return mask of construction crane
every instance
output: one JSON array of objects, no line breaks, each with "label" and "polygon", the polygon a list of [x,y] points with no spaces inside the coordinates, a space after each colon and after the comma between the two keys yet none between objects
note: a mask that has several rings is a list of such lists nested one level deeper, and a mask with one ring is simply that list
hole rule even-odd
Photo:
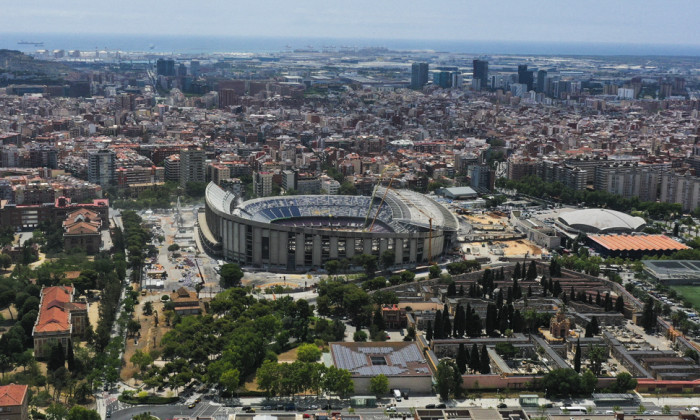
[{"label": "construction crane", "polygon": [[384,204],[386,196],[391,186],[396,175],[396,174],[390,178],[389,183],[383,195],[379,205],[378,205],[376,213],[374,218],[373,219],[368,231],[372,233],[373,227],[377,219],[383,204]]},{"label": "construction crane", "polygon": [[[389,168],[397,166],[394,164],[390,164],[385,167],[381,173],[380,178],[378,182],[375,186],[372,193],[369,206],[367,212],[363,226],[367,226],[368,222],[376,195],[378,189],[381,184],[385,174]],[[389,184],[390,186],[394,177],[399,174],[394,174],[391,179]],[[383,204],[383,198],[382,201]],[[381,203],[380,206],[381,208]]]}]

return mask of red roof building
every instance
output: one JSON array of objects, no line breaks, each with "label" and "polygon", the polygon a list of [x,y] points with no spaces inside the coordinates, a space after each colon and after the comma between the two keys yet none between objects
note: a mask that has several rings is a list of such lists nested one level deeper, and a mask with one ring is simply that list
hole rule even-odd
[{"label": "red roof building", "polygon": [[689,248],[687,246],[679,242],[664,235],[639,235],[612,234],[608,235],[588,235],[588,243],[599,253],[606,256],[619,256],[625,258],[631,258],[638,259],[645,255],[664,255]]},{"label": "red roof building", "polygon": [[21,385],[9,384],[11,385],[0,386],[0,419],[5,420],[28,420],[28,385]]},{"label": "red roof building", "polygon": [[40,310],[33,329],[34,349],[36,358],[42,358],[47,356],[52,345],[59,341],[66,351],[68,342],[72,337],[84,334],[87,324],[87,303],[73,302],[74,290],[72,286],[55,286],[51,287],[44,287],[41,292]]}]

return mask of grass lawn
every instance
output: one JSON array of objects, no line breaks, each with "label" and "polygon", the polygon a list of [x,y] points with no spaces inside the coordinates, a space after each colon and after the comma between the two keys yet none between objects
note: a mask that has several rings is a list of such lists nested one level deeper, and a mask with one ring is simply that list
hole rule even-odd
[{"label": "grass lawn", "polygon": [[688,300],[692,303],[695,308],[700,308],[700,286],[669,286],[678,293],[679,297],[684,298]]}]

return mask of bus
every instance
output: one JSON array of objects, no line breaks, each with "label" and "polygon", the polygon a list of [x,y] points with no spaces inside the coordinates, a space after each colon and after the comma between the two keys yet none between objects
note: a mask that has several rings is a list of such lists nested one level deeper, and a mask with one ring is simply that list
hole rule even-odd
[{"label": "bus", "polygon": [[561,406],[560,410],[562,414],[578,414],[583,415],[587,414],[587,408],[582,406]]}]

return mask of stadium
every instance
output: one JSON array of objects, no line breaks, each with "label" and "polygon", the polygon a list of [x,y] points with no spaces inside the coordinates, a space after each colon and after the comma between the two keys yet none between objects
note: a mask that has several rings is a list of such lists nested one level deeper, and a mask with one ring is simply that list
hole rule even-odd
[{"label": "stadium", "polygon": [[373,197],[364,196],[311,195],[257,198],[240,203],[232,192],[226,191],[211,182],[205,190],[205,210],[198,215],[199,235],[202,244],[208,253],[243,265],[281,271],[303,271],[323,266],[328,260],[351,258],[359,254],[370,254],[378,257],[388,250],[395,251],[395,266],[414,265],[427,262],[447,251],[450,247],[458,229],[458,220],[448,209],[425,195],[406,190],[395,190],[378,187]]}]

